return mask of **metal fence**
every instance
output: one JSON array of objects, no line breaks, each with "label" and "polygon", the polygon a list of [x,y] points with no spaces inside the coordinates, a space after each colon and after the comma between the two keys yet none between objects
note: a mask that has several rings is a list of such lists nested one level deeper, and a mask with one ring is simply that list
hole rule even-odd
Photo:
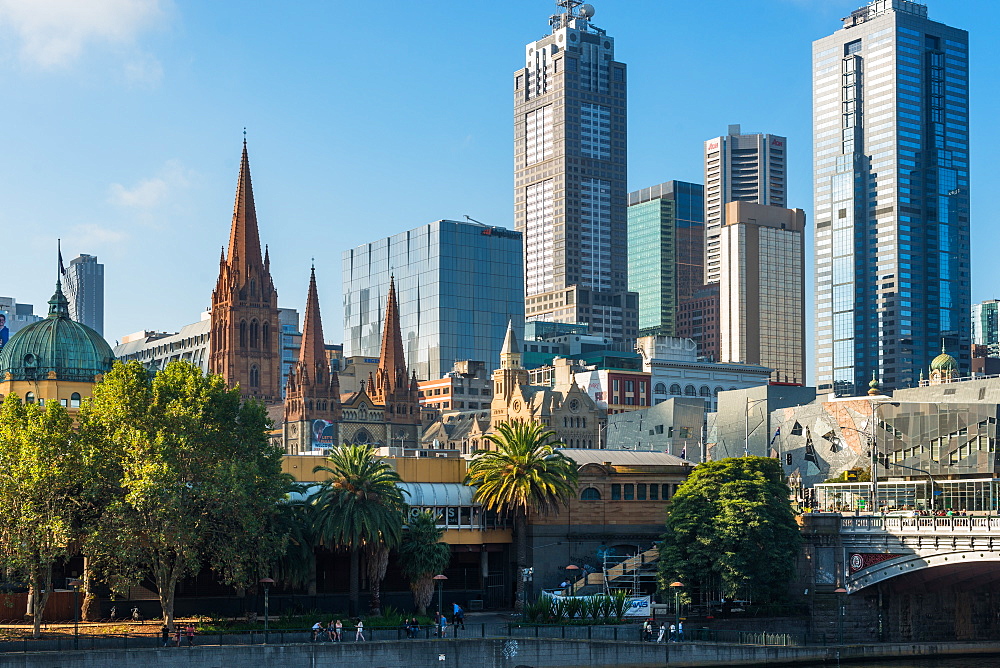
[{"label": "metal fence", "polygon": [[[534,638],[634,642],[643,641],[641,627],[637,625],[532,625],[513,623],[469,623],[464,628],[449,626],[445,633],[445,638]],[[0,640],[0,653],[117,649],[144,649],[164,647],[161,634],[153,630],[119,634],[88,634],[85,629],[75,636],[71,633],[56,635],[48,633],[35,640],[28,631],[21,638]],[[274,644],[331,644],[325,629],[316,639],[310,629],[277,629],[266,633],[262,630],[209,633],[199,633],[192,639],[193,645],[224,646]],[[804,635],[787,633],[765,633],[708,629],[693,629],[688,627],[681,641],[738,644],[797,646],[808,644]],[[364,641],[357,639],[356,628],[344,628],[341,642],[348,643],[380,641],[406,642],[412,639],[438,639],[439,635],[433,626],[424,626],[415,631],[408,631],[401,628],[363,628]],[[179,645],[183,650],[189,643],[183,634]],[[178,647],[172,634],[166,647]],[[658,630],[652,635],[655,641]]]}]

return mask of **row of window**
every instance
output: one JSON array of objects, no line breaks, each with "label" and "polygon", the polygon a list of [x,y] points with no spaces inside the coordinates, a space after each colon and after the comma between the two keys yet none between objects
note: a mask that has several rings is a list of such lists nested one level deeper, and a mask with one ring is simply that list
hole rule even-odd
[{"label": "row of window", "polygon": [[270,326],[268,322],[264,322],[262,327],[255,318],[249,324],[245,321],[241,321],[239,328],[239,344],[241,348],[256,348],[261,347],[266,348],[270,348]]},{"label": "row of window", "polygon": [[[81,403],[81,394],[74,392],[68,402],[65,398],[58,401],[63,407],[79,408]],[[25,402],[29,404],[36,403],[36,396],[33,392],[27,392],[25,396]],[[44,406],[46,400],[39,398],[37,402],[40,406]]]},{"label": "row of window", "polygon": [[[663,501],[669,500],[676,492],[678,484],[658,484],[654,483],[620,484],[616,483],[611,485],[611,495],[610,500]],[[603,500],[600,490],[594,487],[587,487],[581,493],[580,499],[590,501]]]}]

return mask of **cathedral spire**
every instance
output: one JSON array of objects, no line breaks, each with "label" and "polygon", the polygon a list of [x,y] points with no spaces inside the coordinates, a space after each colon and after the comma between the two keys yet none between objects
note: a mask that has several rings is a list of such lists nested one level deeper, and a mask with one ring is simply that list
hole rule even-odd
[{"label": "cathedral spire", "polygon": [[249,265],[257,267],[262,265],[260,242],[253,195],[246,140],[244,137],[243,148],[230,237],[228,261],[230,265],[239,264],[241,270]]},{"label": "cathedral spire", "polygon": [[509,320],[507,330],[500,354],[501,362],[501,368],[506,369],[519,369],[521,366],[521,353],[511,320]]},{"label": "cathedral spire", "polygon": [[377,374],[388,381],[388,385],[385,389],[386,393],[391,393],[399,387],[407,388],[408,383],[407,372],[401,333],[397,299],[394,281],[394,277],[390,277],[390,284],[386,307],[386,313],[383,325],[382,341],[380,353],[380,359]]},{"label": "cathedral spire", "polygon": [[299,356],[299,363],[310,371],[315,379],[316,370],[326,368],[327,364],[317,287],[316,285],[315,268],[312,267],[303,324],[303,332]]}]

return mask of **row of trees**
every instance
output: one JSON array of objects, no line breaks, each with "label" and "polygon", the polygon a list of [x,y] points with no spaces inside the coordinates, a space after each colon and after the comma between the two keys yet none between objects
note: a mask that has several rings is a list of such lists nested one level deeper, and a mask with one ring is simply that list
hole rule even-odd
[{"label": "row of trees", "polygon": [[[408,531],[402,531],[408,510],[395,471],[366,445],[335,448],[325,465],[314,470],[327,478],[317,487],[303,487],[281,472],[281,451],[268,442],[269,420],[260,402],[245,401],[218,376],[206,375],[190,364],[176,361],[154,375],[136,362],[117,364],[94,389],[93,398],[80,409],[76,424],[60,403],[28,404],[9,394],[0,407],[0,564],[9,579],[24,581],[29,589],[30,611],[38,635],[58,562],[84,554],[84,619],[95,615],[95,585],[102,583],[119,593],[149,578],[158,592],[165,622],[172,628],[176,585],[186,577],[208,568],[222,582],[241,589],[272,573],[289,584],[315,588],[317,549],[341,550],[350,553],[350,601],[354,612],[358,609],[361,556],[368,570],[374,611],[380,608],[379,582],[384,578],[390,551],[397,551],[421,612],[433,596],[433,576],[445,570],[451,555],[434,517],[425,513],[409,518]],[[576,493],[576,466],[557,451],[553,433],[535,425],[512,423],[489,437],[497,450],[480,454],[470,466],[467,482],[477,486],[477,499],[487,508],[514,517],[519,566],[526,564],[525,530],[528,513],[553,511]]]}]

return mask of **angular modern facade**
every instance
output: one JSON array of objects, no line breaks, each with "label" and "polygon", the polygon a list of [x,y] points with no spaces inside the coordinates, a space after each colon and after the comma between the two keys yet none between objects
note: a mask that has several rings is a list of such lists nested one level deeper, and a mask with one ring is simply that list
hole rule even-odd
[{"label": "angular modern facade", "polygon": [[721,268],[720,263],[719,237],[726,220],[726,204],[735,201],[749,202],[780,207],[787,206],[786,175],[786,137],[768,134],[743,134],[740,125],[730,125],[726,135],[710,139],[704,143],[705,187],[705,283],[719,282]]},{"label": "angular modern facade", "polygon": [[66,284],[65,290],[69,303],[70,318],[93,329],[103,336],[104,310],[104,265],[97,262],[97,256],[82,254],[73,259],[62,274]]},{"label": "angular modern facade", "polygon": [[970,338],[968,32],[929,20],[926,5],[902,0],[877,0],[847,16],[841,30],[813,43],[814,183],[816,344],[816,378],[819,393],[860,394],[875,371],[887,389],[916,386],[921,365],[944,346],[958,358],[962,375],[968,371]]},{"label": "angular modern facade", "polygon": [[661,184],[629,193],[628,204],[629,274],[629,290],[638,294],[640,336],[655,335],[676,336],[676,316],[679,303],[691,299],[703,285],[704,269],[704,202],[703,185],[678,181],[669,181]]},{"label": "angular modern facade", "polygon": [[525,66],[514,73],[515,197],[515,228],[524,234],[525,309],[528,320],[589,324],[591,332],[630,346],[637,333],[637,296],[628,292],[626,197],[626,65],[614,59],[614,39],[591,23],[593,8],[576,0],[558,0],[562,12],[550,17],[551,34],[525,46]]},{"label": "angular modern facade", "polygon": [[805,213],[800,209],[790,209],[738,201],[726,205],[726,222],[719,237],[721,258],[719,323],[720,361],[760,365],[772,368],[771,381],[804,385],[806,368],[805,315]]},{"label": "angular modern facade", "polygon": [[457,360],[480,359],[492,368],[499,364],[501,346],[509,320],[519,329],[523,326],[524,312],[521,233],[507,229],[457,221],[441,220],[343,252],[344,356],[379,357],[384,316],[391,278],[395,277],[400,325],[407,366],[422,380],[437,379],[450,372]]}]

